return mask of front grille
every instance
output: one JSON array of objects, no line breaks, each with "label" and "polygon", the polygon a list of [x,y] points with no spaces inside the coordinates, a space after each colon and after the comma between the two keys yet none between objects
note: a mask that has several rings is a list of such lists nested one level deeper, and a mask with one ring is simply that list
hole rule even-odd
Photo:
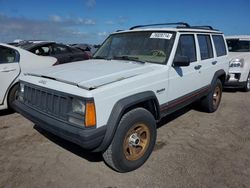
[{"label": "front grille", "polygon": [[56,117],[65,120],[67,120],[68,106],[70,98],[63,94],[53,90],[47,89],[44,88],[31,85],[25,85],[24,92],[24,103],[29,106],[38,110],[42,112]]}]

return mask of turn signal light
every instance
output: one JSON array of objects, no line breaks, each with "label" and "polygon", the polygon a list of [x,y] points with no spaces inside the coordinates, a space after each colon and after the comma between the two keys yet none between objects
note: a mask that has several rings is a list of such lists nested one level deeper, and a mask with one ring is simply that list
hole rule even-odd
[{"label": "turn signal light", "polygon": [[92,127],[96,126],[96,117],[95,106],[94,102],[87,102],[86,105],[85,120],[85,126],[88,127]]}]

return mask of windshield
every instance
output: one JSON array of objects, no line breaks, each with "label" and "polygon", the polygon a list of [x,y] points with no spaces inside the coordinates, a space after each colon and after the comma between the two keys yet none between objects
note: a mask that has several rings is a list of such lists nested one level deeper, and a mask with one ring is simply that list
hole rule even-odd
[{"label": "windshield", "polygon": [[227,39],[228,50],[231,52],[250,52],[250,40],[246,40],[234,39]]},{"label": "windshield", "polygon": [[136,61],[145,62],[150,62],[160,64],[165,64],[170,54],[174,40],[175,36],[175,32],[167,32],[141,31],[139,32],[135,32],[121,33],[110,35],[109,37],[103,44],[95,54],[93,58],[100,59],[119,59]]}]

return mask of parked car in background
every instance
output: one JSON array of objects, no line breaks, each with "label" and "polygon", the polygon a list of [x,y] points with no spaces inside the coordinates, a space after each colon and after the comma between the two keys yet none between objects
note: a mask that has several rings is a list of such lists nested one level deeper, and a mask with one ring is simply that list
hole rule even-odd
[{"label": "parked car in background", "polygon": [[62,44],[60,44],[53,42],[46,42],[43,41],[39,42],[23,42],[17,45],[20,47],[33,53],[37,55],[46,56],[51,56],[57,58],[57,59],[58,64],[68,63],[69,62],[80,61],[88,59],[92,58],[91,57],[89,54],[79,49]]},{"label": "parked car in background", "polygon": [[25,40],[17,39],[12,42],[7,43],[7,44],[12,45],[17,47],[21,46],[26,43],[35,43],[50,42],[54,42],[54,41],[40,40]]},{"label": "parked car in background", "polygon": [[225,87],[233,87],[242,88],[246,91],[250,91],[250,35],[246,36],[232,36],[226,37],[226,39],[229,51],[230,63],[229,76],[230,76],[229,80],[225,83]]},{"label": "parked car in background", "polygon": [[92,56],[97,50],[100,46],[98,45],[84,44],[71,44],[70,46],[77,48],[86,52],[89,52],[91,55]]},{"label": "parked car in background", "polygon": [[52,57],[44,57],[38,56],[30,52],[17,47],[1,43],[0,44],[0,99],[0,110],[5,109],[6,109],[11,106],[12,102],[15,98],[18,85],[19,76],[28,71],[44,68],[54,65],[57,61],[57,59]]}]

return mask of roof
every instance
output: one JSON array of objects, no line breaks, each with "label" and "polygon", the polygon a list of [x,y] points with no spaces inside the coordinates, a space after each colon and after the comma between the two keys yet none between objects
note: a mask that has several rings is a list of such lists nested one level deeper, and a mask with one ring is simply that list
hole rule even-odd
[{"label": "roof", "polygon": [[[187,23],[183,22],[179,22],[175,23],[164,23],[156,24],[140,25],[134,26],[127,30],[121,31],[123,30],[119,30],[116,32],[114,33],[122,33],[131,32],[150,31],[164,31],[183,32],[191,32],[210,33],[215,33],[222,34],[222,32],[217,30],[210,26],[191,26]],[[176,25],[176,27],[172,27],[174,25]],[[170,25],[171,27],[169,27]]]},{"label": "roof", "polygon": [[229,39],[243,39],[250,40],[250,35],[235,35],[233,36],[227,36],[224,38]]},{"label": "roof", "polygon": [[11,48],[19,51],[21,48],[11,45],[4,43],[0,43],[0,46],[3,46]]},{"label": "roof", "polygon": [[19,47],[18,47],[4,43],[0,43],[0,46],[2,46],[6,47],[11,48],[18,51],[19,53],[23,53],[28,54],[33,56],[33,55],[37,56],[36,55],[26,50]]},{"label": "roof", "polygon": [[115,32],[116,33],[126,33],[133,32],[148,31],[161,31],[159,32],[165,31],[180,32],[192,32],[207,33],[213,33],[222,34],[222,32],[213,30],[196,29],[178,28],[169,28],[165,27],[167,28],[153,28],[141,29],[127,30]]},{"label": "roof", "polygon": [[29,50],[30,50],[34,48],[35,47],[39,47],[45,45],[53,44],[56,42],[38,42],[40,43],[26,42],[28,43],[23,43],[18,46],[24,49]]}]

